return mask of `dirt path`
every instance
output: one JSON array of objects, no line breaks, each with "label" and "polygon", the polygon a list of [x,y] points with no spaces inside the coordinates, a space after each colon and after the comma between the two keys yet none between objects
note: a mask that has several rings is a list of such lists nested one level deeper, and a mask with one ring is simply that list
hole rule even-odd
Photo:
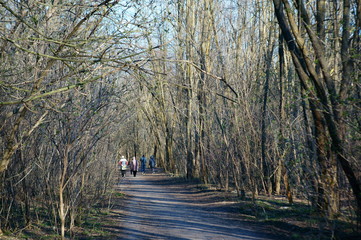
[{"label": "dirt path", "polygon": [[221,198],[214,198],[214,192],[200,191],[188,185],[177,183],[163,173],[140,175],[134,178],[129,175],[120,182],[119,189],[128,196],[124,207],[115,208],[113,211],[113,221],[116,221],[116,226],[111,230],[117,235],[117,239],[170,239],[174,240],[197,239],[243,239],[247,240],[272,239],[279,239],[266,233],[267,229],[258,229],[240,220],[240,216],[227,210],[229,205],[233,202],[228,202]]}]

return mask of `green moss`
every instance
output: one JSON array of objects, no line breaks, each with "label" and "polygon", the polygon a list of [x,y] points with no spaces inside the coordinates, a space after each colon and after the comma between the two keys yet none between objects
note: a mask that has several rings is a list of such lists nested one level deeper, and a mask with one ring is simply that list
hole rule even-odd
[{"label": "green moss", "polygon": [[120,192],[115,192],[114,195],[116,197],[125,198],[126,196],[124,193]]}]

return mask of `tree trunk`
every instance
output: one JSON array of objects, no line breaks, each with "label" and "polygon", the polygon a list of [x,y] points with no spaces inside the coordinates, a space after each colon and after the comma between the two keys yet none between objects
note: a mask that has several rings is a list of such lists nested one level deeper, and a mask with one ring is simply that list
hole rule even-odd
[{"label": "tree trunk", "polygon": [[[193,108],[193,95],[194,83],[193,85],[194,77],[194,72],[193,67],[189,63],[186,67],[186,72],[185,77],[187,89],[186,90],[186,136],[186,150],[187,174],[187,179],[193,179],[195,176],[194,166],[196,165],[193,152],[193,133],[192,135],[193,121],[192,122],[193,114],[192,115]],[[186,48],[186,59],[192,62],[194,59],[194,55],[193,42],[195,31],[195,2],[191,1],[186,1],[186,24],[187,28]]]},{"label": "tree trunk", "polygon": [[277,168],[275,174],[275,195],[279,195],[281,191],[281,184],[282,172],[285,153],[284,155],[285,148],[284,129],[285,112],[284,107],[284,97],[285,99],[284,90],[284,60],[285,62],[284,54],[284,50],[283,46],[284,46],[282,34],[279,34],[278,49],[279,49],[278,53],[279,57],[279,93],[279,123],[278,150],[279,154],[278,155]]},{"label": "tree trunk", "polygon": [[66,239],[65,238],[65,230],[66,218],[67,212],[65,204],[64,194],[66,179],[66,177],[68,169],[68,157],[70,145],[66,144],[64,151],[64,154],[62,164],[62,170],[59,183],[59,215],[61,227],[61,236],[62,240]]},{"label": "tree trunk", "polygon": [[[261,159],[265,181],[264,184],[265,184],[268,195],[272,195],[271,169],[271,162],[267,160],[266,155],[266,145],[267,137],[266,128],[267,106],[268,95],[269,89],[270,73],[274,48],[274,43],[272,43],[265,57],[266,67],[266,76],[264,85],[263,102],[262,108],[261,131]],[[269,33],[269,40],[271,40],[272,32],[271,30]]]}]

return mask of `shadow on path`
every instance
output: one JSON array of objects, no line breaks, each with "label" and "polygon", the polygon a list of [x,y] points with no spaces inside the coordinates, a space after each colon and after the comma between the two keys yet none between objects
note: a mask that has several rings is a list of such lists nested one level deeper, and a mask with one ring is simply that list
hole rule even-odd
[{"label": "shadow on path", "polygon": [[112,213],[113,217],[113,221],[117,221],[116,226],[107,226],[108,229],[115,233],[118,237],[117,239],[174,239],[178,240],[191,239],[242,239],[246,240],[265,239],[280,239],[276,237],[266,233],[267,229],[258,228],[256,229],[245,221],[240,221],[237,217],[237,213],[228,213],[224,205],[231,203],[221,202],[215,203],[210,201],[209,193],[202,191],[194,191],[183,183],[178,183],[173,181],[163,173],[158,174],[140,175],[138,177],[127,177],[123,179],[119,185],[119,189],[129,196],[123,208],[115,208]]}]

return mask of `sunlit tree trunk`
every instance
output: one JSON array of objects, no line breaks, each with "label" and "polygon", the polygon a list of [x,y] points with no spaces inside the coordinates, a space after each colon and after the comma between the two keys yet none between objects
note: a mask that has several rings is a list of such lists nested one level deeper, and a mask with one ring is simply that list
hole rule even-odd
[{"label": "sunlit tree trunk", "polygon": [[[194,92],[195,88],[194,79],[195,78],[193,66],[191,64],[187,64],[185,70],[185,82],[186,88],[185,92],[186,96],[186,125],[186,151],[187,173],[187,178],[190,179],[196,177],[197,172],[194,170],[198,163],[196,163],[193,151],[194,147],[193,128],[193,124]],[[185,12],[186,16],[185,22],[186,24],[185,54],[186,60],[192,62],[195,58],[193,41],[195,40],[195,18],[196,10],[194,1],[186,1],[186,8]]]}]

